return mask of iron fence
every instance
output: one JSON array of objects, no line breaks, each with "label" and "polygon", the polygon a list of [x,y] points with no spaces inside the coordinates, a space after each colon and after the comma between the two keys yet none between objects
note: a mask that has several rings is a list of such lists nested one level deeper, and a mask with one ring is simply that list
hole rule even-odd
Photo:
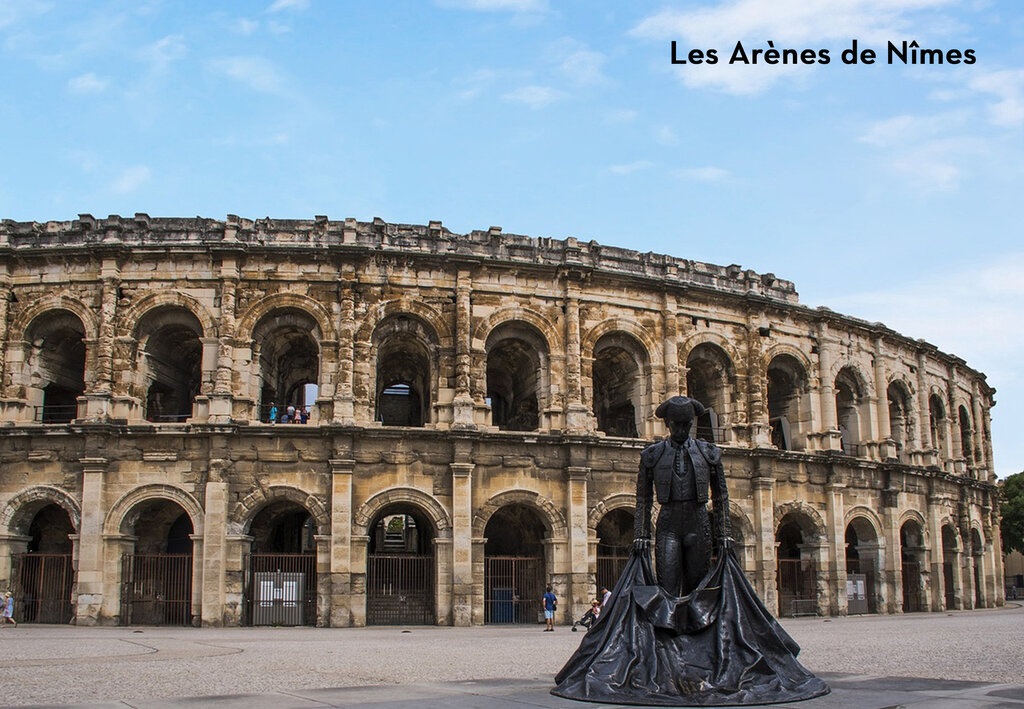
[{"label": "iron fence", "polygon": [[78,406],[74,404],[67,405],[47,405],[34,407],[34,420],[39,423],[50,424],[64,424],[72,422],[78,416]]},{"label": "iron fence", "polygon": [[122,558],[122,601],[121,624],[126,625],[140,624],[149,625],[192,625],[192,575],[193,559],[191,554],[162,554],[125,554]]},{"label": "iron fence", "polygon": [[536,557],[490,556],[485,559],[485,622],[496,624],[527,624],[540,622],[541,598],[545,590],[544,575],[544,558]]},{"label": "iron fence", "polygon": [[369,554],[367,561],[367,625],[431,625],[436,623],[436,611],[434,597],[434,557],[430,555],[389,553],[385,554]]},{"label": "iron fence", "polygon": [[18,622],[66,624],[74,615],[74,604],[71,598],[74,580],[74,573],[71,554],[22,553],[12,555],[13,594],[19,609],[15,617]]}]

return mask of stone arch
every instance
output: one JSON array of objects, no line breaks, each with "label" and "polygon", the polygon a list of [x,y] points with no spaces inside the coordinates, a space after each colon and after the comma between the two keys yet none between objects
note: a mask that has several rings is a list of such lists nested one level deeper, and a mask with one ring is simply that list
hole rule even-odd
[{"label": "stone arch", "polygon": [[473,332],[474,349],[482,349],[489,337],[497,328],[508,323],[518,322],[527,323],[537,330],[541,337],[545,340],[550,353],[557,353],[563,350],[562,338],[554,324],[535,310],[518,304],[503,307],[497,310],[478,324]]},{"label": "stone arch", "polygon": [[446,319],[440,311],[428,304],[418,301],[401,298],[379,304],[369,310],[362,320],[354,339],[358,341],[369,341],[382,323],[392,317],[405,315],[418,319],[432,331],[435,338],[446,347],[451,343],[453,335]]},{"label": "stone arch", "polygon": [[80,529],[81,511],[77,500],[67,492],[52,486],[40,485],[23,490],[8,500],[0,514],[0,529],[15,534],[27,534],[33,517],[42,508],[49,504],[56,504],[66,512],[76,533]]},{"label": "stone arch", "polygon": [[202,536],[203,532],[204,512],[202,506],[191,493],[178,487],[165,484],[148,484],[134,489],[123,495],[111,508],[106,517],[103,527],[104,535],[117,535],[130,533],[124,527],[132,510],[140,503],[155,499],[169,500],[176,503],[189,515],[194,535]]},{"label": "stone arch", "polygon": [[701,331],[693,334],[684,339],[678,350],[680,364],[684,367],[691,352],[698,346],[702,344],[713,344],[723,350],[730,364],[730,368],[734,370],[737,362],[744,360],[730,341],[724,336],[718,333],[709,331]]},{"label": "stone arch", "polygon": [[798,348],[788,344],[782,343],[776,343],[766,350],[762,357],[762,366],[766,370],[773,360],[780,355],[788,355],[794,358],[803,368],[805,374],[809,382],[814,376],[815,368],[806,353]]},{"label": "stone arch", "polygon": [[590,332],[594,337],[582,350],[581,382],[584,402],[592,411],[597,423],[598,430],[610,435],[634,437],[645,437],[654,408],[654,393],[655,384],[652,370],[655,365],[656,347],[636,332],[642,328],[627,326],[620,328],[620,320],[613,319],[604,321]]},{"label": "stone arch", "polygon": [[326,506],[316,495],[291,486],[275,485],[266,488],[258,487],[236,503],[228,516],[228,534],[246,534],[257,513],[265,506],[278,501],[291,501],[305,509],[314,518],[317,528],[317,534],[326,535],[330,533],[330,515]]},{"label": "stone arch", "polygon": [[236,331],[238,337],[243,341],[250,340],[257,325],[263,318],[275,310],[284,309],[298,310],[310,316],[317,323],[322,340],[331,341],[336,340],[336,334],[330,313],[320,302],[307,296],[290,293],[278,293],[263,298],[251,305],[244,315],[239,319]]},{"label": "stone arch", "polygon": [[386,425],[425,426],[433,421],[432,415],[441,384],[439,380],[442,365],[436,324],[416,313],[395,308],[378,320],[366,339],[357,342],[370,344],[360,359],[368,362],[373,381],[367,384],[371,388],[373,419]]},{"label": "stone arch", "polygon": [[907,395],[912,398],[916,396],[916,387],[913,381],[910,380],[900,372],[889,372],[889,374],[886,378],[886,383],[887,387],[894,384],[902,388]]},{"label": "stone arch", "polygon": [[777,505],[774,510],[774,530],[778,530],[783,519],[789,514],[793,513],[793,518],[799,527],[807,543],[821,542],[827,539],[825,524],[819,512],[810,505],[802,501],[794,501]]},{"label": "stone arch", "polygon": [[859,363],[849,358],[840,358],[839,361],[833,363],[830,372],[830,383],[835,381],[842,371],[848,372],[857,385],[860,397],[865,399],[874,395],[874,387],[872,378],[865,376]]},{"label": "stone arch", "polygon": [[474,538],[483,538],[488,521],[495,512],[506,505],[515,504],[521,504],[538,512],[539,516],[551,538],[563,538],[567,536],[567,525],[564,514],[547,498],[534,491],[521,489],[514,489],[501,492],[493,496],[476,511],[473,518],[472,529]]},{"label": "stone arch", "polygon": [[[734,524],[739,521],[741,539],[745,545],[753,545],[756,541],[756,534],[752,523],[742,507],[738,505],[735,501],[730,500],[728,503],[728,511],[730,519],[730,524]],[[734,531],[733,536],[736,536]]]},{"label": "stone arch", "polygon": [[[949,514],[939,520],[939,527],[940,531],[948,527],[953,532],[952,537],[953,544],[951,548],[945,551],[960,553],[964,552],[964,543],[957,523],[953,515]],[[945,540],[943,539],[943,545]]]},{"label": "stone arch", "polygon": [[920,529],[922,539],[922,543],[925,547],[929,545],[929,532],[927,522],[925,518],[919,511],[910,509],[903,512],[899,517],[897,523],[897,530],[901,530],[907,522],[912,521],[916,523]]},{"label": "stone arch", "polygon": [[609,318],[599,323],[589,330],[581,339],[581,353],[583,357],[593,357],[593,350],[599,340],[605,335],[621,333],[635,340],[637,345],[645,352],[647,359],[651,366],[657,366],[661,364],[661,349],[651,333],[647,329],[636,323],[620,318]]},{"label": "stone arch", "polygon": [[63,310],[69,312],[78,317],[83,327],[86,340],[94,340],[98,335],[98,320],[93,311],[78,300],[65,295],[59,296],[48,296],[39,301],[34,303],[16,316],[10,325],[8,339],[9,343],[25,340],[30,327],[36,319],[52,311]]},{"label": "stone arch", "polygon": [[433,496],[416,488],[400,487],[386,490],[376,494],[366,500],[352,516],[352,531],[354,536],[368,536],[370,531],[369,526],[380,512],[391,505],[403,503],[417,507],[426,513],[436,529],[438,538],[450,538],[452,534],[452,522],[449,514],[442,504]]},{"label": "stone arch", "polygon": [[597,526],[606,515],[614,510],[626,508],[635,510],[636,502],[636,498],[635,494],[627,493],[617,493],[607,497],[600,501],[593,507],[588,515],[588,534],[593,538],[596,534]]},{"label": "stone arch", "polygon": [[199,322],[202,328],[201,337],[217,337],[217,323],[208,310],[201,302],[189,295],[176,291],[169,291],[147,295],[134,304],[120,316],[117,331],[119,335],[132,337],[137,339],[139,325],[150,312],[165,307],[179,307],[191,313]]},{"label": "stone arch", "polygon": [[843,524],[844,531],[855,519],[861,518],[865,520],[871,527],[876,539],[879,544],[884,544],[885,539],[883,531],[885,526],[877,513],[869,507],[861,505],[848,509],[844,517]]}]

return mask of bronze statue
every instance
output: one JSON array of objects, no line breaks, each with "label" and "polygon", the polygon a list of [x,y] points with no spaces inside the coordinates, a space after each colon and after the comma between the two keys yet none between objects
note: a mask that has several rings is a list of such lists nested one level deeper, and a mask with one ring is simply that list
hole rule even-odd
[{"label": "bronze statue", "polygon": [[637,484],[637,498],[635,524],[635,544],[640,551],[649,548],[653,491],[661,507],[658,519],[655,557],[658,583],[666,592],[674,596],[687,596],[709,571],[712,548],[711,527],[707,509],[709,484],[718,539],[729,544],[728,496],[720,451],[714,444],[690,437],[691,425],[705,410],[698,400],[676,395],[660,405],[655,414],[669,426],[670,437],[643,449]]},{"label": "bronze statue", "polygon": [[[660,405],[655,413],[669,426],[670,438],[643,449],[638,478],[634,549],[600,616],[583,638],[578,649],[556,676],[553,694],[584,701],[665,706],[710,706],[782,703],[828,694],[829,688],[797,661],[798,646],[763,606],[738,563],[729,534],[728,497],[720,450],[713,444],[689,437],[693,422],[705,409],[698,401],[676,395]],[[650,548],[651,512],[655,495],[661,506],[656,533],[657,579],[651,567]],[[712,567],[711,525],[707,509],[710,488],[717,536],[717,559]]]}]

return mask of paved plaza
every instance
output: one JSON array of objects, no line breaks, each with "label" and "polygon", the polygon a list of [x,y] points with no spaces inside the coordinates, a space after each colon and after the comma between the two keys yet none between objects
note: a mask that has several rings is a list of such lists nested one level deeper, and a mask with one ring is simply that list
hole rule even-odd
[{"label": "paved plaza", "polygon": [[[0,706],[78,705],[140,708],[213,706],[231,708],[347,706],[380,709],[403,706],[467,708],[594,707],[551,696],[552,678],[583,637],[562,626],[554,633],[543,633],[540,626],[455,628],[439,627],[324,629],[305,628],[96,628],[24,625],[0,629]],[[795,705],[809,709],[844,707],[1024,707],[1024,609],[1013,603],[1005,609],[942,614],[786,619],[783,624],[803,648],[801,661],[833,686],[831,695]]]}]

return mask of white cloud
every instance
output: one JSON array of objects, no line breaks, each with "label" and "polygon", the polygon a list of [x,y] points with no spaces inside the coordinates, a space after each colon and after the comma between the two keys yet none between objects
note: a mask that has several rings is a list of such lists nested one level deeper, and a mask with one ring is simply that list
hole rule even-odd
[{"label": "white cloud", "polygon": [[142,49],[141,54],[144,59],[151,62],[159,68],[163,68],[185,55],[186,51],[183,35],[176,34],[166,36]]},{"label": "white cloud", "polygon": [[301,11],[307,9],[309,5],[309,0],[275,0],[267,9],[267,13],[276,13],[284,11]]},{"label": "white cloud", "polygon": [[505,94],[501,97],[506,101],[524,104],[534,110],[542,108],[560,99],[565,97],[565,93],[551,87],[535,85],[531,85],[521,87]]},{"label": "white cloud", "polygon": [[711,166],[693,168],[684,168],[675,170],[673,174],[678,178],[685,180],[706,183],[710,183],[721,182],[729,178],[731,174],[728,170],[722,168]]},{"label": "white cloud", "polygon": [[630,109],[619,109],[611,111],[605,115],[605,122],[613,124],[620,123],[626,123],[631,122],[636,119],[639,114],[636,110]]},{"label": "white cloud", "polygon": [[969,81],[969,87],[980,92],[993,94],[1000,100],[988,106],[991,123],[999,126],[1018,127],[1024,124],[1024,70],[1003,70],[980,75],[973,78]]},{"label": "white cloud", "polygon": [[452,83],[458,88],[458,98],[465,100],[469,100],[475,98],[492,85],[498,76],[497,72],[486,68],[481,68],[467,75],[454,79]]},{"label": "white cloud", "polygon": [[[719,64],[681,65],[674,68],[686,86],[716,89],[735,94],[755,94],[786,78],[808,75],[814,67],[799,65],[727,64],[737,40],[743,42],[747,52],[756,48],[766,48],[766,41],[772,40],[776,49],[830,48],[836,62],[835,49],[856,37],[864,47],[884,44],[889,40],[909,32],[919,39],[950,31],[951,24],[934,11],[943,6],[955,4],[956,0],[773,0],[728,0],[718,5],[690,10],[664,9],[642,20],[629,32],[634,37],[665,42],[676,39],[687,52],[690,48],[718,50]],[[931,11],[927,16],[920,11]]]},{"label": "white cloud", "polygon": [[611,166],[608,168],[611,173],[619,175],[626,175],[652,167],[654,163],[647,160],[639,160],[631,163]]},{"label": "white cloud", "polygon": [[139,165],[127,168],[112,183],[111,188],[115,193],[122,194],[127,194],[133,192],[149,180],[151,172],[148,167]]},{"label": "white cloud", "polygon": [[110,81],[97,77],[94,73],[90,72],[73,78],[68,81],[68,89],[71,93],[84,95],[102,93],[108,86]]},{"label": "white cloud", "polygon": [[659,143],[666,146],[675,146],[679,145],[680,140],[674,129],[670,126],[664,125],[657,128],[654,133],[654,139]]},{"label": "white cloud", "polygon": [[0,5],[0,28],[16,24],[24,18],[29,16],[44,14],[52,8],[52,3],[33,0],[4,0]]},{"label": "white cloud", "polygon": [[602,83],[608,79],[602,74],[602,68],[606,60],[605,54],[587,49],[578,49],[570,53],[562,61],[558,70],[571,81],[580,85],[590,85]]},{"label": "white cloud", "polygon": [[250,36],[256,32],[259,26],[259,22],[254,20],[250,20],[246,18],[238,18],[231,26],[232,31],[244,36]]},{"label": "white cloud", "polygon": [[525,12],[545,12],[548,8],[547,0],[435,0],[438,6],[444,8],[480,11],[502,11]]},{"label": "white cloud", "polygon": [[261,93],[276,94],[284,93],[286,84],[285,79],[275,65],[262,57],[250,56],[236,56],[213,59],[208,64],[209,69],[214,73],[237,81],[253,90]]}]

